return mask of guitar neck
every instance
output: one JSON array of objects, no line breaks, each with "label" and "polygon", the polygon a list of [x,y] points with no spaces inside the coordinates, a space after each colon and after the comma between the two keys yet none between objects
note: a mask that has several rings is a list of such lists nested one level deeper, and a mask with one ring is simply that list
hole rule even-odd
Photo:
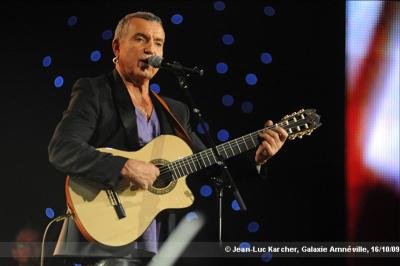
[{"label": "guitar neck", "polygon": [[[296,138],[301,138],[305,135],[309,135],[317,128],[321,125],[320,121],[320,116],[316,114],[315,109],[301,109],[301,110],[290,115],[286,115],[280,122],[268,127],[256,131],[224,143],[215,147],[218,154],[224,160],[248,151],[257,147],[260,143],[259,133],[266,129],[272,129],[278,126],[286,130],[288,134],[288,139],[292,140]],[[210,148],[203,151],[164,165],[159,168],[162,174],[168,173],[172,179],[174,179],[194,173],[202,169],[212,166],[218,162],[212,148]]]},{"label": "guitar neck", "polygon": [[[217,163],[218,161],[211,147],[207,149],[192,155],[170,163],[164,166],[168,168],[174,179],[191,174],[211,166]],[[216,146],[216,150],[223,160],[236,156],[253,149],[259,146],[260,142],[259,135],[264,129],[261,129],[243,136],[221,144]],[[288,131],[286,123],[281,122],[267,128],[273,128],[277,126],[282,127]]]}]

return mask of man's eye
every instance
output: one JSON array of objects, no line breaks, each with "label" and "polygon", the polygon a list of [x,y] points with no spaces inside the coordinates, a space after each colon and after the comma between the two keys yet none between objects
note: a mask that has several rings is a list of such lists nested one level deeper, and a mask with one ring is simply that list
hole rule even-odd
[{"label": "man's eye", "polygon": [[163,46],[163,43],[158,42],[157,41],[156,46],[161,47]]}]

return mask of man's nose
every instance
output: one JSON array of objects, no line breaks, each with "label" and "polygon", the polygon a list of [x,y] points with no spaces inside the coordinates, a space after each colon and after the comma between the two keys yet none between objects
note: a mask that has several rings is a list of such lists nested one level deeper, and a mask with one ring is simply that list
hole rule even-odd
[{"label": "man's nose", "polygon": [[155,46],[152,42],[148,42],[150,43],[147,43],[144,49],[144,51],[146,54],[153,55],[155,52]]}]

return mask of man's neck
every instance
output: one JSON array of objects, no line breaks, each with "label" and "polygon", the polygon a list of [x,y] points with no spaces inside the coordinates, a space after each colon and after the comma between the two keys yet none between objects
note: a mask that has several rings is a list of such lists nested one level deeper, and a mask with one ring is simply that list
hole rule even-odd
[{"label": "man's neck", "polygon": [[149,85],[148,81],[147,84],[142,84],[139,86],[130,82],[124,82],[130,95],[134,97],[136,99],[140,101],[145,100],[145,101],[149,99],[149,88],[148,83]]},{"label": "man's neck", "polygon": [[125,85],[130,95],[141,102],[143,100],[147,101],[150,97],[149,96],[149,80],[138,80],[140,79],[135,80],[120,74]]}]

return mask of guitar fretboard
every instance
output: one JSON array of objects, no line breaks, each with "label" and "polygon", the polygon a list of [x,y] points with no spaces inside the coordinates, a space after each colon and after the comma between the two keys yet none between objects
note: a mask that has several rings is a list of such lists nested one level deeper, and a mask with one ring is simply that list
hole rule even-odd
[{"label": "guitar fretboard", "polygon": [[[266,129],[272,129],[278,126],[286,130],[288,134],[288,139],[302,138],[303,135],[310,135],[314,129],[318,128],[322,124],[319,122],[320,116],[315,111],[315,109],[303,109],[290,115],[285,116],[280,122],[224,143],[215,147],[218,154],[224,160],[225,160],[255,148],[260,145],[260,139],[259,134]],[[188,175],[211,166],[219,162],[211,148],[210,148],[200,152],[166,164],[160,167],[160,176],[156,181],[170,181],[178,179],[180,177]]]},{"label": "guitar fretboard", "polygon": [[[172,174],[172,176],[174,179],[194,173],[200,170],[211,166],[219,162],[211,148],[210,148],[203,151],[181,159],[170,163],[165,165]],[[259,133],[255,132],[244,136],[224,143],[217,146],[216,147],[217,152],[224,160],[240,154],[247,151],[251,150],[259,145],[259,139],[258,134]]]},{"label": "guitar fretboard", "polygon": [[[172,179],[176,179],[180,177],[188,175],[211,166],[219,162],[211,148],[205,150],[200,152],[183,158],[167,164],[160,167],[161,176],[167,172],[170,174]],[[216,146],[216,150],[223,160],[225,160],[243,153],[255,148],[259,146],[260,142],[259,135],[264,129],[259,130],[251,133]],[[287,130],[288,122],[281,122],[267,128],[272,128],[278,126],[282,127]]]}]

